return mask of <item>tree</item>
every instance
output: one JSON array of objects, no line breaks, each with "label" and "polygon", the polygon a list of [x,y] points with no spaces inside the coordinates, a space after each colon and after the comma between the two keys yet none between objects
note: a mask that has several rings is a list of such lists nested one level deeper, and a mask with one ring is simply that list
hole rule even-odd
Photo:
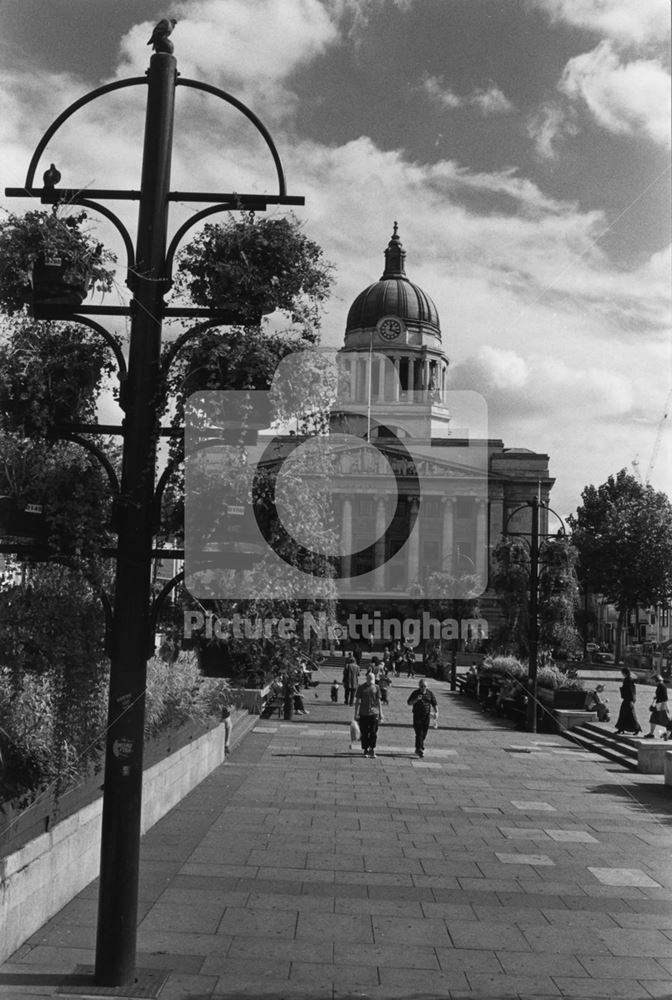
[{"label": "tree", "polygon": [[[539,557],[538,592],[538,642],[540,650],[564,657],[576,651],[580,640],[575,625],[575,614],[578,604],[578,584],[576,572],[578,553],[567,537],[559,536],[541,542]],[[515,648],[520,657],[529,653],[530,628],[528,599],[531,567],[529,548],[521,538],[505,537],[500,540],[493,553],[494,569],[491,581],[499,599],[504,621],[497,638],[502,646]]]},{"label": "tree", "polygon": [[621,659],[620,641],[623,624],[629,611],[668,600],[672,589],[672,507],[668,497],[622,469],[599,487],[587,486],[582,493],[582,504],[569,519],[573,543],[580,553],[579,574],[582,580],[616,607],[618,614],[616,661]]}]

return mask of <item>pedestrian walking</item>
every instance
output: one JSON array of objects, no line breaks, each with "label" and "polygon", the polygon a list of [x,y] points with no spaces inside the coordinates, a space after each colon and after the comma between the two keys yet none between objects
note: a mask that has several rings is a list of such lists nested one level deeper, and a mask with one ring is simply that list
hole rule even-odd
[{"label": "pedestrian walking", "polygon": [[412,706],[413,720],[413,725],[415,732],[415,752],[418,757],[424,757],[425,740],[429,729],[430,718],[432,712],[438,724],[438,706],[434,693],[428,689],[426,678],[419,678],[418,687],[411,693],[406,703]]},{"label": "pedestrian walking", "polygon": [[354,707],[354,719],[359,723],[363,755],[368,757],[375,758],[375,750],[377,742],[378,723],[384,721],[380,689],[376,683],[374,673],[369,671],[366,676],[366,681],[357,688]]},{"label": "pedestrian walking", "polygon": [[404,654],[400,640],[396,640],[393,647],[392,656],[394,671],[396,677],[400,676],[401,665],[404,658]]},{"label": "pedestrian walking", "polygon": [[661,675],[655,676],[656,688],[654,698],[650,710],[650,732],[646,735],[645,739],[655,738],[655,732],[657,727],[663,727],[666,731],[664,735],[664,740],[669,738],[670,715],[668,701],[668,692]]},{"label": "pedestrian walking", "polygon": [[359,668],[352,654],[348,654],[343,668],[344,704],[353,705],[356,691],[359,680]]},{"label": "pedestrian walking", "polygon": [[334,679],[331,686],[330,691],[331,701],[335,703],[339,702],[338,701],[338,694],[340,685],[337,679]]},{"label": "pedestrian walking", "polygon": [[230,705],[229,700],[227,695],[225,695],[221,707],[221,716],[224,727],[225,740],[224,749],[224,753],[225,757],[229,755],[230,751],[230,743],[232,728],[232,722]]},{"label": "pedestrian walking", "polygon": [[635,710],[636,694],[636,686],[629,669],[626,665],[621,671],[623,678],[623,682],[620,688],[620,695],[622,700],[618,718],[616,724],[616,733],[620,735],[626,732],[630,732],[637,736],[641,731],[641,727],[638,721]]},{"label": "pedestrian walking", "polygon": [[389,688],[392,682],[387,672],[382,668],[378,676],[377,681],[381,694],[381,700],[384,705],[389,704]]}]

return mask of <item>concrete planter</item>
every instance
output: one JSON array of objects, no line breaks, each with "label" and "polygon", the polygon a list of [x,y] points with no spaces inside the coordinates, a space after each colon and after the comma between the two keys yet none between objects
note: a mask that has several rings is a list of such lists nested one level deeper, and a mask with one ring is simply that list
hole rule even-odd
[{"label": "concrete planter", "polygon": [[[99,796],[0,860],[0,927],[4,928],[0,941],[0,962],[4,961],[47,921],[98,876],[99,871],[102,800]],[[166,756],[166,746],[158,751],[159,759],[144,770],[141,833],[146,832],[224,760],[225,726],[220,724],[196,738],[189,740],[175,751],[175,742],[168,736],[170,755]],[[233,740],[237,742],[253,721],[246,712],[239,710],[234,715]]]},{"label": "concrete planter", "polygon": [[575,710],[579,711],[584,710],[586,699],[586,692],[582,690],[571,688],[557,688],[554,693],[553,705],[555,709],[566,710]]}]

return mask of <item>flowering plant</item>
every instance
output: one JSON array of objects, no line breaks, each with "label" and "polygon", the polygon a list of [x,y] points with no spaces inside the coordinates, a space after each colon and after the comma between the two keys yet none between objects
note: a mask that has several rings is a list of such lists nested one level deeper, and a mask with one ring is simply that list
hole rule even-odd
[{"label": "flowering plant", "polygon": [[99,242],[84,225],[88,217],[84,211],[68,216],[56,205],[51,211],[32,210],[22,215],[10,213],[0,223],[0,308],[11,314],[20,311],[30,299],[35,267],[40,261],[47,263],[57,260],[63,267],[62,281],[71,286],[81,286],[85,295],[93,286],[102,291],[111,291],[115,270],[110,266],[116,262],[116,256]]}]

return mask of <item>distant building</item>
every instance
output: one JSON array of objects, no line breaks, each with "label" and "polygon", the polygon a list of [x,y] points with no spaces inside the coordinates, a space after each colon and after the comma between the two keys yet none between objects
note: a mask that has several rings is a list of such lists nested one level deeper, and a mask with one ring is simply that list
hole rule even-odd
[{"label": "distant building", "polygon": [[[367,416],[359,419],[360,436],[376,441],[399,477],[400,504],[387,490],[377,491],[370,447],[344,449],[341,492],[341,520],[344,548],[357,552],[372,535],[372,521],[382,530],[394,513],[402,535],[418,501],[417,483],[410,474],[406,478],[397,441],[408,442],[413,456],[435,463],[430,475],[423,478],[421,513],[405,545],[395,554],[387,553],[384,560],[370,549],[358,559],[377,563],[373,576],[375,603],[412,599],[424,590],[423,583],[432,572],[479,576],[484,591],[489,584],[490,555],[508,521],[509,531],[529,532],[531,512],[527,506],[512,518],[512,513],[536,495],[547,504],[554,480],[549,476],[548,456],[523,448],[505,448],[502,439],[479,436],[479,427],[464,426],[464,417],[479,416],[449,383],[449,360],[444,349],[438,310],[430,297],[406,276],[405,253],[396,226],[386,249],[383,275],[356,297],[347,314],[343,351],[350,380],[350,398],[361,406],[367,403]],[[372,579],[359,564],[360,576],[351,580],[348,598],[365,600],[371,592]],[[384,543],[393,549],[395,525]],[[544,511],[540,530],[548,530]],[[428,429],[430,441],[422,441],[424,429]]]},{"label": "distant building", "polygon": [[[451,388],[439,317],[434,301],[405,275],[405,253],[395,224],[381,278],[365,288],[354,300],[346,318],[344,343],[338,354],[336,404],[330,412],[334,464],[329,492],[332,539],[338,539],[339,550],[329,564],[338,579],[338,592],[344,609],[406,617],[416,613],[418,599],[435,596],[459,598],[482,593],[481,611],[494,625],[498,606],[489,587],[492,550],[504,532],[530,532],[532,497],[547,505],[554,481],[549,475],[548,456],[523,448],[506,448],[502,440],[488,435],[487,402],[477,392]],[[238,566],[243,574],[265,554],[245,501],[232,493],[227,501],[226,456],[215,448],[198,454],[204,474],[219,475],[222,488],[217,494],[227,526],[239,523],[227,541],[217,540],[215,520],[212,535],[202,534],[204,590],[196,595],[203,599],[216,595],[220,580]],[[301,437],[300,433],[259,436],[252,466],[269,471],[273,479]],[[195,507],[189,516],[200,532],[204,523]],[[199,565],[187,566],[187,586],[192,590],[189,573],[199,574]],[[540,531],[547,531],[547,511],[540,510]],[[231,595],[253,598],[236,579],[241,588]],[[247,577],[250,588],[265,581]],[[218,559],[222,576],[211,573]]]}]

